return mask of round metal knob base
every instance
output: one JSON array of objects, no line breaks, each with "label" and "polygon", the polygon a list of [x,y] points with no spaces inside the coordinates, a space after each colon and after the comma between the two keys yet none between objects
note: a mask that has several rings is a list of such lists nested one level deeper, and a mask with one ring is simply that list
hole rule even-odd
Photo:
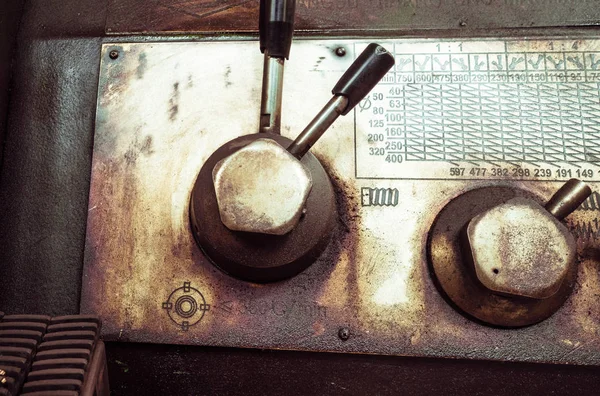
[{"label": "round metal knob base", "polygon": [[219,268],[231,276],[247,281],[259,283],[275,282],[292,277],[306,269],[319,258],[328,245],[336,223],[335,195],[329,177],[316,157],[309,153],[304,156],[301,161],[310,171],[313,181],[313,186],[306,202],[306,211],[297,226],[284,236],[232,231],[225,226],[221,219],[214,186],[212,172],[217,163],[243,147],[258,139],[271,138],[286,148],[292,141],[282,136],[266,133],[242,136],[227,143],[213,153],[203,166],[193,188],[190,204],[190,217],[192,229],[196,242],[209,259]]},{"label": "round metal knob base", "polygon": [[467,192],[454,199],[442,209],[431,228],[427,246],[428,260],[431,274],[439,290],[455,308],[469,317],[488,325],[503,327],[521,327],[539,323],[554,314],[564,303],[571,293],[576,280],[577,266],[572,265],[558,292],[544,300],[504,296],[493,292],[482,285],[475,274],[471,261],[468,256],[469,248],[464,242],[466,229],[471,219],[486,211],[505,203],[515,198],[527,198],[539,202],[539,198],[526,191],[509,187],[486,187]]}]

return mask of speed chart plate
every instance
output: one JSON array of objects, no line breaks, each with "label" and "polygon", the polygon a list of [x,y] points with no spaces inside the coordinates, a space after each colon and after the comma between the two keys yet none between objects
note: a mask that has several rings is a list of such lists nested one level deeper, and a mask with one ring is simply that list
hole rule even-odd
[{"label": "speed chart plate", "polygon": [[550,180],[571,178],[594,179],[598,177],[600,154],[600,47],[596,40],[515,40],[491,41],[440,42],[398,41],[389,44],[396,57],[395,69],[358,108],[356,118],[356,177],[363,178],[433,179],[478,179],[511,178],[523,180]]}]

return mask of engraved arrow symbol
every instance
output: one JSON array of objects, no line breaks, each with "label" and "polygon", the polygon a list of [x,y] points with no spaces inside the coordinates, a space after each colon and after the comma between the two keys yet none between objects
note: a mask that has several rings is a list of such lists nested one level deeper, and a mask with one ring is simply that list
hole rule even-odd
[{"label": "engraved arrow symbol", "polygon": [[514,58],[512,59],[510,64],[509,67],[510,70],[515,70],[519,64],[525,62],[525,59],[522,57],[518,57],[520,58]]},{"label": "engraved arrow symbol", "polygon": [[435,62],[439,65],[442,70],[445,71],[450,64],[450,61],[446,61],[443,63],[441,62],[439,58],[435,58],[434,61]]},{"label": "engraved arrow symbol", "polygon": [[479,55],[475,55],[474,57],[474,61],[475,71],[481,71],[482,69],[486,64],[486,62],[484,61],[480,62],[480,57]]},{"label": "engraved arrow symbol", "polygon": [[469,70],[468,69],[468,67],[465,62],[465,59],[453,59],[452,62],[460,66],[463,71]]},{"label": "engraved arrow symbol", "polygon": [[551,56],[547,56],[547,60],[552,63],[557,70],[563,69],[564,60],[556,59],[555,58]]},{"label": "engraved arrow symbol", "polygon": [[539,67],[541,63],[544,59],[544,57],[543,55],[539,55],[537,61],[533,60],[533,58],[528,61],[529,64],[535,69],[539,69]]},{"label": "engraved arrow symbol", "polygon": [[598,61],[596,60],[596,56],[595,54],[591,54],[590,56],[591,64],[592,69],[597,70],[600,65],[600,61]]},{"label": "engraved arrow symbol", "polygon": [[403,70],[405,66],[413,62],[412,61],[411,59],[401,59],[397,61],[397,70]]},{"label": "engraved arrow symbol", "polygon": [[431,57],[429,56],[427,56],[424,60],[423,62],[415,61],[414,63],[418,66],[421,71],[424,71],[426,67],[428,62],[430,61]]},{"label": "engraved arrow symbol", "polygon": [[572,56],[574,57],[568,57],[567,60],[576,66],[580,69],[585,69],[585,67],[581,60],[581,59],[576,56]]},{"label": "engraved arrow symbol", "polygon": [[493,61],[491,62],[494,67],[496,67],[497,70],[502,70],[503,68],[502,56],[501,55],[497,55],[497,61]]}]

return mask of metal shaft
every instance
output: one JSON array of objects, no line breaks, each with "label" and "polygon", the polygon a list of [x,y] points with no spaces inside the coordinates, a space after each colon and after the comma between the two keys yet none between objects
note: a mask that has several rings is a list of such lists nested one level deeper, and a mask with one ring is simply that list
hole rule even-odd
[{"label": "metal shaft", "polygon": [[585,183],[577,179],[571,179],[558,191],[554,194],[545,207],[550,213],[560,220],[563,219],[577,209],[592,193],[590,187]]},{"label": "metal shaft", "polygon": [[346,109],[348,105],[348,99],[344,96],[334,96],[301,133],[288,148],[288,151],[298,159],[302,158],[333,123]]},{"label": "metal shaft", "polygon": [[283,81],[284,71],[284,65],[285,59],[272,57],[265,53],[264,61],[263,78],[261,101],[261,111],[259,132],[263,133],[270,132],[268,133],[280,134]]}]

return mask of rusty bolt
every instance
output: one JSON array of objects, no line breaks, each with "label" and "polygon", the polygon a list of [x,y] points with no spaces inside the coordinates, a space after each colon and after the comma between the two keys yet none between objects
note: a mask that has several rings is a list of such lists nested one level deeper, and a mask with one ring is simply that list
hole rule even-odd
[{"label": "rusty bolt", "polygon": [[503,295],[540,299],[546,299],[558,292],[571,266],[575,265],[576,253],[575,239],[568,230],[558,219],[565,216],[565,211],[551,211],[555,207],[575,209],[591,194],[591,190],[583,183],[578,181],[570,181],[552,198],[546,208],[531,200],[522,198],[516,198],[489,210],[477,216],[470,221],[467,228],[467,239],[476,275],[481,284],[493,292]]},{"label": "rusty bolt", "polygon": [[348,328],[344,327],[342,328],[340,328],[338,332],[338,337],[343,341],[347,341],[350,337],[350,331]]},{"label": "rusty bolt", "polygon": [[111,50],[109,53],[109,57],[114,60],[118,58],[119,56],[119,51],[117,50]]},{"label": "rusty bolt", "polygon": [[276,235],[283,235],[291,231],[299,222],[312,186],[310,171],[284,148],[271,139],[258,139],[218,163],[213,170],[213,179],[221,220],[229,230]]},{"label": "rusty bolt", "polygon": [[346,55],[346,49],[343,47],[338,47],[335,51],[336,55],[340,57],[342,57]]}]

